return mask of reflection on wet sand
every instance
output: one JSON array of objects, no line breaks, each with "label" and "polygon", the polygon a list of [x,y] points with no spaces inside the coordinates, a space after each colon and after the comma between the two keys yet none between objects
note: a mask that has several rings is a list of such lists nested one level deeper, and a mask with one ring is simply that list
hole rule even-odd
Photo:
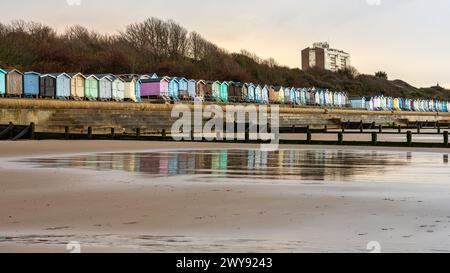
[{"label": "reflection on wet sand", "polygon": [[[198,175],[212,175],[225,178],[245,178],[264,179],[342,181],[361,179],[372,180],[376,178],[383,180],[401,176],[404,181],[416,171],[417,175],[425,177],[428,173],[448,175],[447,169],[439,169],[448,163],[448,155],[444,153],[443,158],[436,154],[428,154],[405,152],[395,152],[331,150],[281,150],[270,152],[258,150],[224,150],[202,150],[135,153],[110,153],[60,158],[27,160],[27,162],[36,164],[40,167],[49,168],[83,168],[101,170],[118,170],[156,176]],[[433,172],[432,168],[439,168]]]}]

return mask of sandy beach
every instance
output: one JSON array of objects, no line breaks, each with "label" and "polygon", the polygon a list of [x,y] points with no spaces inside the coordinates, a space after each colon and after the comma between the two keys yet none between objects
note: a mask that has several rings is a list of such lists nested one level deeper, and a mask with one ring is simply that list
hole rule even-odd
[{"label": "sandy beach", "polygon": [[[27,141],[23,142],[0,142],[0,252],[69,252],[66,245],[73,240],[80,243],[82,252],[369,252],[366,245],[372,241],[379,242],[382,252],[450,252],[450,175],[447,181],[418,181],[407,183],[415,177],[405,177],[404,182],[388,183],[371,183],[360,181],[338,181],[331,183],[304,180],[294,183],[290,181],[255,181],[251,179],[217,179],[208,183],[198,182],[188,175],[167,177],[147,176],[123,171],[56,168],[36,168],[15,161],[25,158],[43,158],[76,154],[146,151],[165,149],[251,149],[259,146],[239,144],[141,142],[112,141]],[[351,147],[295,146],[282,146],[283,149],[323,149],[347,150],[356,149]],[[443,149],[395,148],[396,151],[443,153]],[[394,148],[358,147],[358,150],[390,151]]]}]

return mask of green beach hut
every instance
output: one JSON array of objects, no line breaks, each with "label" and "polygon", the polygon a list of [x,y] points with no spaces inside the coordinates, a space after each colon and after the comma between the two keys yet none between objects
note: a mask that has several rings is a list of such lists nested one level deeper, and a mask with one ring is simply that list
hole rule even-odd
[{"label": "green beach hut", "polygon": [[89,75],[86,77],[85,84],[85,98],[89,100],[97,100],[99,97],[99,81],[100,81],[98,77],[94,75]]}]

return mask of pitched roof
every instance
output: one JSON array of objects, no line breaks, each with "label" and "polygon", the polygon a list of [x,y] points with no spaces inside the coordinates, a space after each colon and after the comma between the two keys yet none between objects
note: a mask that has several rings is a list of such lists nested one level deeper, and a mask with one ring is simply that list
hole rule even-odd
[{"label": "pitched roof", "polygon": [[66,73],[72,78],[78,76],[78,75],[84,77],[82,78],[86,78],[86,76],[80,72],[75,72],[77,73]]},{"label": "pitched roof", "polygon": [[4,71],[8,74],[14,72],[16,72],[22,75],[23,75],[23,73],[16,69],[5,69]]},{"label": "pitched roof", "polygon": [[42,75],[40,73],[33,71],[28,71],[24,73],[24,75],[33,74],[38,75]]}]

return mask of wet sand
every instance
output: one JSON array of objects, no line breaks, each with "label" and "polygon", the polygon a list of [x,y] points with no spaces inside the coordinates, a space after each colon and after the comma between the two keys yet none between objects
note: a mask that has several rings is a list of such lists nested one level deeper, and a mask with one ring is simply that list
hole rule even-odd
[{"label": "wet sand", "polygon": [[[32,141],[26,142],[0,142],[0,252],[67,252],[67,242],[79,241],[83,252],[326,252],[368,252],[366,245],[371,241],[378,241],[385,252],[450,252],[450,181],[420,181],[416,183],[406,183],[411,177],[405,177],[405,183],[385,183],[304,181],[297,183],[285,181],[253,183],[251,179],[230,180],[219,179],[213,183],[196,183],[187,177],[152,177],[151,181],[145,177],[126,172],[67,169],[35,169],[10,161],[25,157],[42,157],[57,155],[150,150],[154,149],[219,148],[256,148],[256,145],[97,141]],[[282,146],[288,149],[353,149],[352,147]],[[399,148],[394,150],[441,153],[442,149]],[[388,151],[394,148],[378,147],[375,150]],[[361,150],[374,148],[357,147]]]}]

